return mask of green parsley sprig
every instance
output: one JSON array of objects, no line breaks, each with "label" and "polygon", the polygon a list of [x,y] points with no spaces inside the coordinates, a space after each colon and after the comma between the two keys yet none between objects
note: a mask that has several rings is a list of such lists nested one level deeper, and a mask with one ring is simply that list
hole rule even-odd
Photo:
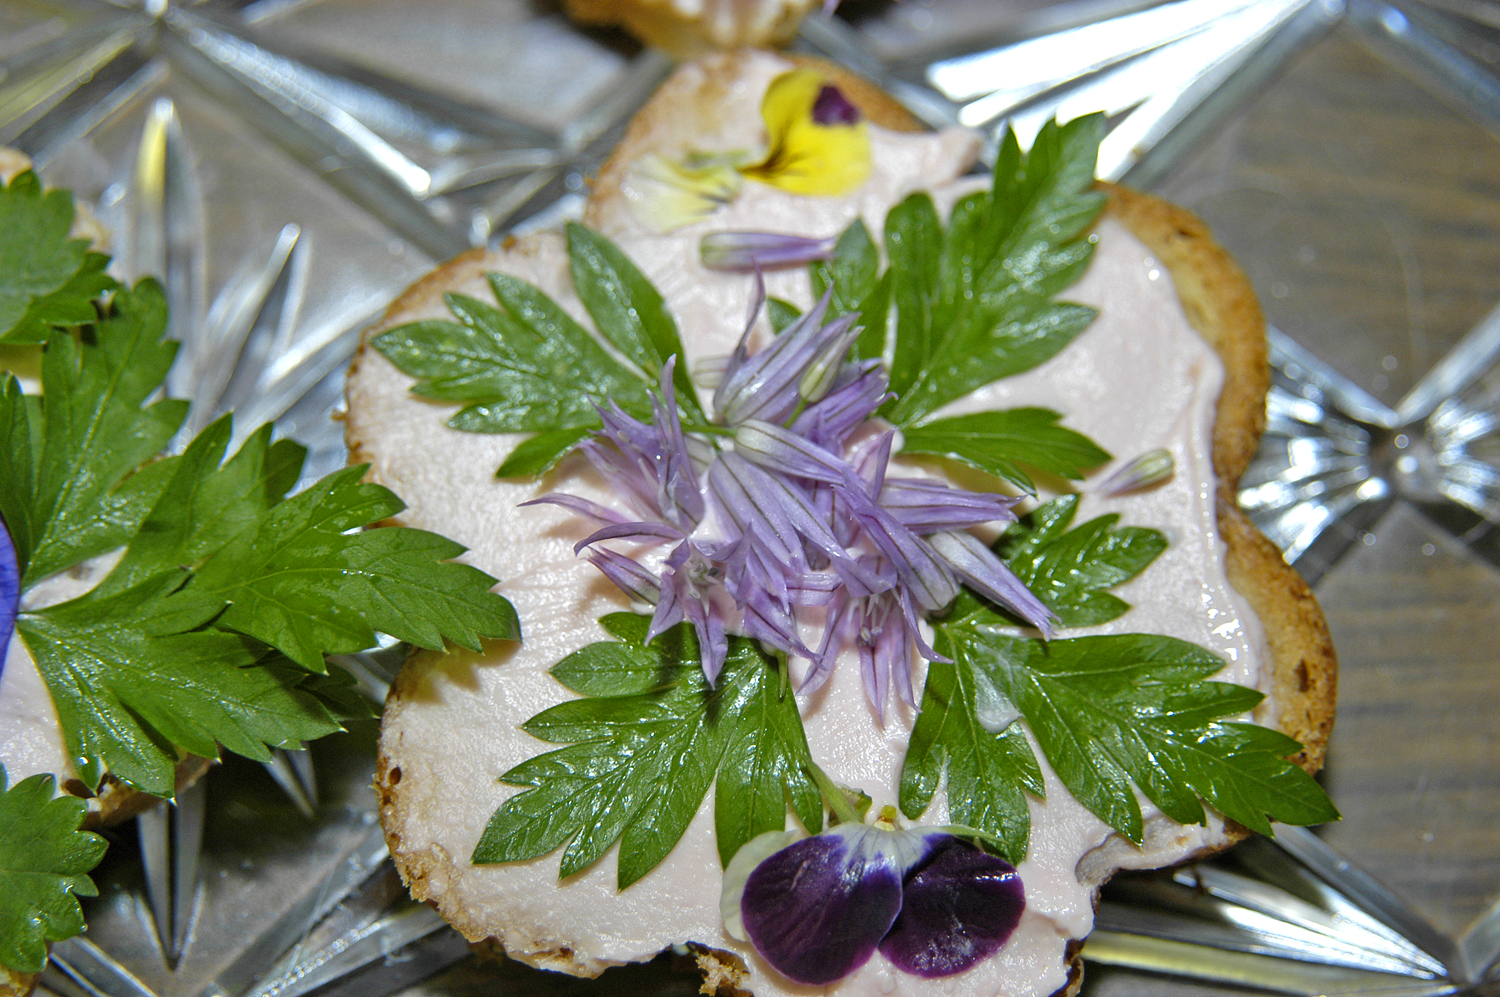
[{"label": "green parsley sprig", "polygon": [[83,929],[83,915],[76,898],[97,896],[97,889],[87,874],[101,860],[107,845],[101,836],[80,830],[88,809],[85,802],[69,795],[54,797],[54,778],[46,774],[34,775],[9,788],[5,766],[0,763],[0,964],[22,973],[39,973],[47,962],[46,943],[74,936]]},{"label": "green parsley sprig", "polygon": [[1030,817],[1022,791],[1044,798],[1031,746],[1016,724],[994,733],[981,722],[980,705],[984,693],[1013,705],[1068,791],[1104,822],[1138,845],[1143,839],[1143,819],[1133,786],[1179,824],[1206,824],[1202,800],[1249,829],[1269,835],[1271,819],[1304,826],[1338,819],[1338,812],[1311,776],[1287,759],[1302,748],[1294,739],[1270,728],[1225,719],[1250,712],[1264,697],[1255,689],[1206,679],[1223,667],[1223,660],[1202,648],[1170,637],[1136,634],[1057,639],[1048,642],[1011,636],[1009,621],[983,607],[971,615],[937,625],[935,648],[952,662],[932,664],[902,776],[901,807],[914,820],[927,809],[946,763],[949,808],[955,819],[1002,838],[1013,862],[1025,858]]},{"label": "green parsley sprig", "polygon": [[[1224,720],[1251,711],[1264,697],[1256,690],[1206,679],[1225,664],[1208,650],[1174,638],[1139,634],[1036,640],[1013,636],[1015,621],[967,591],[935,627],[935,648],[951,661],[930,663],[920,712],[902,768],[900,809],[914,821],[925,812],[945,774],[951,819],[996,836],[1013,862],[1026,857],[1030,825],[1027,797],[1046,798],[1039,767],[1022,725],[1009,720],[1023,720],[1069,791],[1102,820],[1139,844],[1143,822],[1131,783],[1180,824],[1204,823],[1199,797],[1244,826],[1269,835],[1267,816],[1293,824],[1322,823],[1339,817],[1325,793],[1302,769],[1287,761],[1302,745],[1269,728]],[[1093,626],[1117,619],[1130,605],[1106,590],[1128,581],[1147,567],[1168,545],[1158,530],[1114,527],[1119,517],[1106,514],[1068,531],[1080,500],[1071,494],[1042,505],[1009,529],[996,541],[995,550],[1066,627]]]},{"label": "green parsley sprig", "polygon": [[775,661],[748,638],[731,638],[727,660],[715,686],[707,685],[694,632],[682,623],[646,645],[648,618],[620,612],[600,621],[619,641],[590,644],[560,661],[551,672],[563,685],[584,697],[559,704],[528,720],[522,728],[540,739],[569,746],[534,757],[501,775],[501,782],[527,788],[509,799],[490,820],[471,857],[476,864],[518,861],[545,854],[566,843],[559,876],[570,876],[594,863],[617,839],[620,843],[617,879],[622,890],[654,868],[680,839],[711,787],[715,786],[715,826],[721,859],[726,865],[740,846],[760,833],[785,828],[788,801],[805,828],[822,830],[824,803],[810,772],[812,763],[796,702]]},{"label": "green parsley sprig", "polygon": [[426,647],[441,648],[445,637],[477,650],[482,636],[513,638],[520,632],[512,609],[481,571],[449,561],[462,547],[420,530],[346,532],[387,519],[405,507],[388,489],[359,482],[363,467],[337,472],[291,499],[284,494],[300,473],[304,450],[288,441],[272,444],[266,428],[225,461],[231,426],[228,416],[205,429],[180,456],[157,458],[186,415],[186,405],[171,399],[149,403],[171,364],[176,345],[162,341],[167,311],[159,288],[147,281],[116,293],[104,318],[81,341],[55,330],[44,346],[41,398],[25,398],[13,377],[0,386],[0,437],[15,444],[0,453],[0,509],[15,539],[24,593],[50,575],[122,546],[125,555],[100,585],[76,600],[20,613],[15,624],[49,686],[75,766],[86,783],[95,786],[106,771],[148,793],[171,796],[177,748],[213,757],[219,745],[264,761],[270,746],[292,746],[340,729],[342,719],[359,714],[341,676],[326,676],[323,656],[373,646],[375,629]]},{"label": "green parsley sprig", "polygon": [[[68,236],[74,209],[66,191],[45,192],[29,171],[0,189],[0,344],[40,354],[41,395],[26,395],[15,375],[0,371],[0,511],[15,549],[22,608],[14,625],[49,688],[78,777],[95,789],[107,773],[144,792],[170,798],[181,752],[216,758],[221,748],[266,761],[271,747],[298,747],[372,713],[346,674],[325,664],[325,656],[373,647],[377,631],[434,650],[449,640],[477,650],[484,638],[519,639],[514,610],[483,572],[454,561],[465,548],[435,534],[404,528],[358,531],[398,514],[405,505],[386,488],[362,482],[364,466],[335,472],[294,496],[306,450],[262,427],[230,455],[231,417],[210,424],[178,455],[161,454],[187,416],[187,402],[157,397],[177,351],[164,337],[167,316],[163,292],[149,279],[127,289],[103,273],[108,259]],[[46,942],[82,929],[73,895],[89,895],[87,872],[102,853],[102,838],[75,833],[85,811],[80,800],[53,797],[53,776],[37,776],[0,795],[0,962],[24,972],[40,967]],[[25,597],[46,579],[112,552],[121,554],[101,582],[81,596],[53,605],[29,606]]]}]

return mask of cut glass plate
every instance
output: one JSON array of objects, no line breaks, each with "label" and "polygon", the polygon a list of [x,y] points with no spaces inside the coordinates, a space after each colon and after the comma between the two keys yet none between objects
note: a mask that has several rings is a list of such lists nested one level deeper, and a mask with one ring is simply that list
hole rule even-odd
[{"label": "cut glass plate", "polygon": [[[1108,889],[1087,954],[1091,993],[1443,994],[1495,988],[1500,939],[1500,672],[1493,635],[1500,626],[1500,372],[1500,145],[1500,15],[1488,0],[1209,0],[968,3],[959,0],[850,1],[838,18],[808,21],[796,45],[867,73],[927,122],[1033,134],[1042,120],[1103,109],[1111,122],[1099,171],[1196,209],[1244,265],[1267,307],[1275,372],[1264,449],[1242,484],[1241,503],[1317,587],[1343,660],[1342,718],[1324,778],[1346,821],[1316,832],[1288,828],[1205,865],[1120,880]],[[0,140],[32,154],[49,183],[73,187],[105,220],[122,275],[162,275],[184,352],[170,389],[193,400],[193,427],[233,406],[240,434],[267,420],[311,446],[310,479],[345,462],[337,413],[344,369],[363,325],[432,263],[521,227],[576,212],[588,177],[670,62],[618,36],[573,29],[552,5],[521,0],[258,0],[251,2],[0,0]],[[478,958],[426,907],[408,900],[384,854],[371,788],[373,730],[361,729],[257,766],[231,758],[194,793],[116,833],[85,936],[56,946],[42,986],[55,994],[162,995],[696,993],[696,980],[669,956],[586,984]],[[377,700],[402,656],[399,646],[352,657],[345,663]]]}]

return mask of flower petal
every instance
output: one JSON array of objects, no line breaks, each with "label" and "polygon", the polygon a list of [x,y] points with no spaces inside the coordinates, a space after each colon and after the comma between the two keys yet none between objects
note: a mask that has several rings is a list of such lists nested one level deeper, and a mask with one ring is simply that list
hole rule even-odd
[{"label": "flower petal", "polygon": [[[708,472],[711,492],[724,516],[743,532],[752,522],[761,528],[760,538],[774,558],[789,569],[799,571],[807,570],[803,547],[795,519],[803,519],[804,502],[798,502],[793,484],[773,477],[735,453],[723,453]],[[804,521],[801,525],[812,525]]]},{"label": "flower petal", "polygon": [[851,433],[868,420],[891,395],[887,392],[889,381],[883,364],[876,359],[843,366],[830,391],[817,402],[809,405],[798,415],[791,428],[795,432],[827,449],[841,448]]},{"label": "flower petal", "polygon": [[798,689],[799,694],[808,694],[820,688],[828,680],[844,646],[852,641],[858,630],[860,614],[848,595],[846,591],[836,591],[825,617],[825,627],[823,640],[816,654],[812,659],[812,666],[808,671]]},{"label": "flower petal", "polygon": [[13,541],[3,517],[0,517],[0,672],[2,674],[19,605],[20,589],[20,576],[18,560]]},{"label": "flower petal", "polygon": [[747,419],[737,426],[734,437],[735,451],[749,461],[770,470],[827,483],[842,483],[851,475],[851,469],[847,462],[791,430],[759,419]]},{"label": "flower petal", "polygon": [[588,556],[591,563],[622,591],[639,601],[654,605],[659,603],[661,598],[661,587],[656,577],[632,559],[606,548],[599,548],[589,552]]},{"label": "flower petal", "polygon": [[1048,639],[1052,636],[1055,617],[1051,610],[1038,599],[982,541],[970,534],[962,532],[939,532],[928,538],[932,549],[977,591],[1016,614],[1036,628]]},{"label": "flower petal", "polygon": [[622,524],[630,521],[617,512],[586,499],[566,493],[552,493],[524,503],[520,503],[518,507],[524,507],[547,504],[558,505],[603,523]]},{"label": "flower petal", "polygon": [[927,479],[887,478],[879,495],[879,502],[910,530],[920,536],[946,530],[961,530],[991,522],[1013,522],[1016,518],[1012,508],[1020,498],[997,493],[975,492],[953,488],[941,482]]},{"label": "flower petal", "polygon": [[722,877],[720,909],[726,932],[733,938],[740,941],[748,941],[741,907],[746,883],[750,875],[760,863],[806,835],[799,829],[781,831],[768,831],[756,836],[741,846],[725,869]]},{"label": "flower petal", "polygon": [[745,933],[758,952],[780,973],[801,984],[822,985],[838,980],[867,962],[896,919],[902,904],[901,864],[896,855],[861,846],[869,828],[841,825],[832,831],[796,842],[762,861],[747,878],[740,906]]},{"label": "flower petal", "polygon": [[953,836],[943,836],[932,853],[905,877],[901,913],[879,946],[881,953],[902,971],[928,979],[959,974],[997,951],[1014,931],[1025,908],[1024,887],[1015,869],[1009,863]]},{"label": "flower petal", "polygon": [[[840,103],[849,104],[816,70],[802,68],[781,75],[771,82],[762,103],[762,113],[770,139],[770,152],[762,163],[742,169],[746,176],[794,194],[841,196],[856,190],[868,178],[871,166],[871,149],[868,125],[856,116],[852,122]],[[814,118],[821,100],[824,121]]]},{"label": "flower petal", "polygon": [[658,233],[666,233],[698,221],[733,199],[738,193],[743,183],[742,175],[731,163],[713,159],[699,162],[671,160],[652,152],[631,164],[622,185],[633,212],[641,221]]},{"label": "flower petal", "polygon": [[900,584],[910,592],[919,608],[929,613],[946,607],[958,595],[959,585],[946,561],[938,557],[928,542],[916,536],[891,514],[871,501],[857,489],[846,489],[839,494],[849,502],[852,513],[870,539],[896,570]]},{"label": "flower petal", "polygon": [[634,522],[608,525],[575,544],[574,552],[579,553],[585,548],[606,539],[625,539],[634,542],[650,543],[665,540],[681,540],[685,538],[682,531],[668,524],[645,522]]},{"label": "flower petal", "polygon": [[701,263],[709,270],[751,273],[761,269],[804,265],[810,262],[829,259],[834,255],[836,237],[818,239],[790,234],[756,231],[725,231],[706,234],[700,241],[699,248]]},{"label": "flower petal", "polygon": [[664,444],[664,459],[656,463],[656,471],[662,494],[663,511],[676,525],[697,524],[704,514],[704,503],[692,456],[681,423],[673,380],[677,357],[674,353],[662,367],[660,373],[660,394],[652,396],[654,422]]},{"label": "flower petal", "polygon": [[861,115],[859,111],[836,86],[824,85],[813,103],[812,116],[814,123],[821,125],[854,125],[860,121]]},{"label": "flower petal", "polygon": [[1171,478],[1175,471],[1175,461],[1169,450],[1158,448],[1141,454],[1115,471],[1094,489],[1098,493],[1111,496],[1117,496],[1161,483]]},{"label": "flower petal", "polygon": [[775,423],[784,422],[802,403],[802,381],[806,373],[832,344],[848,339],[849,330],[859,316],[849,313],[823,326],[822,319],[831,300],[831,288],[808,313],[778,334],[767,348],[743,360],[739,360],[741,349],[737,346],[724,380],[715,394],[715,406],[727,424],[735,425],[748,419],[762,419]]}]

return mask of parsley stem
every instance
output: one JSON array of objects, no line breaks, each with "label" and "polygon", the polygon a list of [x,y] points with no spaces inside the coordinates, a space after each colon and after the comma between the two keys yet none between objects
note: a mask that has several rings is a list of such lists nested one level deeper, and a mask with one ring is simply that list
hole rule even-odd
[{"label": "parsley stem", "polygon": [[809,759],[806,764],[806,770],[813,779],[839,823],[862,823],[861,817],[850,802],[846,793],[832,781],[830,777],[814,762]]}]

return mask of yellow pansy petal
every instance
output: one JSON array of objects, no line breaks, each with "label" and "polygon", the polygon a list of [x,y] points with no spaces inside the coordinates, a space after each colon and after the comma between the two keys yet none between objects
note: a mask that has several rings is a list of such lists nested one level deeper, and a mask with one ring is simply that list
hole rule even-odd
[{"label": "yellow pansy petal", "polygon": [[640,220],[657,232],[669,232],[701,219],[732,199],[743,185],[740,173],[722,158],[693,157],[692,163],[675,162],[657,154],[649,154],[632,164],[621,187],[633,212]]},{"label": "yellow pansy petal", "polygon": [[828,124],[819,124],[813,112],[821,96],[830,97],[847,106],[841,95],[814,69],[798,69],[778,76],[769,86],[761,107],[769,137],[769,153],[763,162],[743,169],[745,176],[795,194],[839,196],[854,191],[867,179],[872,165],[868,125],[863,121],[845,122],[837,116]]}]

